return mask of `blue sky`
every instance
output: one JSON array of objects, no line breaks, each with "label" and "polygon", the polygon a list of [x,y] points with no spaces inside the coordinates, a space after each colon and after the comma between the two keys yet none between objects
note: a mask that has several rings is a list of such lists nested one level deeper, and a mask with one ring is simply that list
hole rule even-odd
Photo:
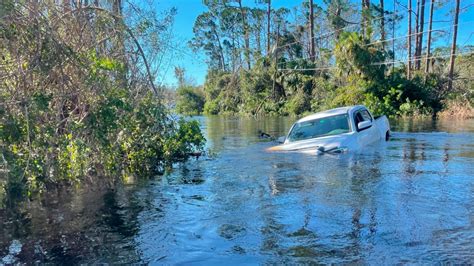
[{"label": "blue sky", "polygon": [[[205,61],[205,57],[201,54],[193,54],[192,50],[188,47],[187,42],[193,37],[193,33],[192,29],[196,18],[200,14],[208,10],[202,3],[202,0],[160,0],[158,3],[157,8],[164,10],[174,7],[177,7],[177,14],[175,18],[175,22],[173,26],[175,34],[175,38],[177,42],[177,46],[171,63],[165,67],[163,72],[159,78],[159,82],[168,85],[175,85],[177,81],[174,76],[174,66],[180,66],[185,68],[187,75],[195,81],[197,85],[203,84],[206,76],[207,68]],[[290,8],[301,4],[302,0],[287,1],[277,0],[273,0],[272,7],[275,8],[286,7]],[[244,6],[256,6],[255,0],[243,0],[242,2]]]},{"label": "blue sky", "polygon": [[[199,85],[204,83],[207,67],[205,61],[205,57],[201,54],[194,54],[186,43],[193,37],[192,27],[197,16],[207,10],[200,0],[159,0],[156,6],[159,10],[165,10],[173,7],[177,8],[177,13],[173,27],[175,47],[169,56],[169,60],[162,68],[159,79],[160,83],[172,86],[176,84],[176,80],[174,76],[174,67],[179,66],[184,67],[188,76],[190,77]],[[460,44],[474,44],[474,0],[461,0],[461,8],[468,7],[460,16],[458,42]],[[454,0],[442,0],[446,3],[443,8],[435,10],[435,19],[444,20],[434,23],[433,29],[441,28],[449,31],[452,22],[448,21],[453,19],[449,11],[454,7]],[[300,6],[303,0],[272,0],[272,8],[288,7]],[[385,0],[385,7],[388,11],[393,9],[393,0]],[[402,34],[406,34],[406,20],[402,20],[399,30]],[[255,6],[255,0],[242,0],[244,6]],[[446,45],[449,38],[448,36],[445,40],[438,40],[437,45]],[[401,6],[397,5],[398,13],[407,12]],[[397,0],[402,4],[406,6],[407,0]],[[322,5],[323,0],[314,0],[315,3]],[[429,7],[427,5],[425,16],[429,16]],[[358,5],[361,0],[351,1]],[[413,8],[415,8],[416,0],[412,0],[413,4]],[[378,4],[379,0],[373,0],[370,1]],[[440,3],[440,0],[435,1]],[[426,1],[428,5],[429,0]]]}]

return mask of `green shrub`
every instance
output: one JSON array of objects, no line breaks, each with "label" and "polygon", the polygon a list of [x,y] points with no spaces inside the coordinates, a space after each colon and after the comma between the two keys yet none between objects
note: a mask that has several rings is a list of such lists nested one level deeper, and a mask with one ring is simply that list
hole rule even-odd
[{"label": "green shrub", "polygon": [[217,101],[215,100],[208,100],[210,101],[206,101],[204,107],[204,113],[210,115],[216,115],[220,113],[219,105]]},{"label": "green shrub", "polygon": [[330,99],[331,103],[330,102],[330,107],[332,108],[344,106],[361,104],[365,99],[365,90],[363,86],[355,85],[350,85],[342,87],[336,89],[336,96],[332,99]]},{"label": "green shrub", "polygon": [[287,102],[285,106],[285,109],[288,114],[293,115],[298,115],[310,110],[310,104],[309,97],[307,96],[302,92],[298,92],[290,98]]},{"label": "green shrub", "polygon": [[204,94],[199,88],[187,87],[180,87],[177,91],[178,98],[176,106],[176,112],[186,115],[198,115],[202,113],[204,109],[205,99]]}]

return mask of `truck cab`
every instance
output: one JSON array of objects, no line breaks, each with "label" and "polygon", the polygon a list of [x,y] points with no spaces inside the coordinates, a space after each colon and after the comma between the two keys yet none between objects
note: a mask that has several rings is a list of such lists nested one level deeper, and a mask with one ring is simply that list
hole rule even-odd
[{"label": "truck cab", "polygon": [[332,109],[307,116],[298,120],[291,128],[287,136],[282,141],[283,144],[270,148],[269,151],[296,151],[309,152],[322,151],[326,152],[331,151],[344,151],[358,149],[365,146],[370,145],[380,140],[388,140],[390,133],[390,129],[388,119],[384,116],[374,117],[365,106],[357,105]]}]

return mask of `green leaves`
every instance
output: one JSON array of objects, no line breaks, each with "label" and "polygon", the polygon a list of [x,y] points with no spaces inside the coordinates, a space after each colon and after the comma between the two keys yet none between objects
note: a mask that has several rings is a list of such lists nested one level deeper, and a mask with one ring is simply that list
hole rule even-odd
[{"label": "green leaves", "polygon": [[385,65],[379,63],[384,61],[386,56],[385,52],[379,45],[370,43],[370,39],[368,39],[355,32],[343,32],[340,37],[340,38],[336,44],[335,52],[336,60],[336,64],[338,68],[338,76],[345,77],[352,74],[361,75],[365,79],[369,81],[380,82],[385,79]]},{"label": "green leaves", "polygon": [[[160,173],[163,165],[186,160],[191,152],[202,148],[204,141],[198,125],[193,122],[178,122],[171,118],[159,98],[149,92],[150,80],[159,66],[151,65],[145,69],[143,65],[144,57],[153,56],[163,52],[163,44],[166,40],[176,9],[160,13],[136,5],[130,13],[138,20],[120,21],[105,9],[112,8],[104,6],[100,9],[69,7],[71,12],[65,10],[65,6],[52,1],[35,1],[12,5],[18,1],[0,1],[0,18],[4,22],[0,26],[0,63],[1,67],[0,94],[0,164],[2,176],[0,183],[0,194],[32,195],[49,185],[61,182],[79,182],[88,176],[101,177],[119,177],[125,174],[147,177]],[[145,55],[135,53],[138,42]],[[134,35],[134,42],[130,42],[130,35]],[[197,98],[191,94],[191,99]]]},{"label": "green leaves", "polygon": [[205,139],[202,134],[197,121],[187,121],[183,119],[180,119],[177,124],[175,131],[169,138],[165,140],[164,144],[165,158],[168,163],[175,161],[180,161],[185,160],[189,157],[189,153],[190,153],[202,150],[205,142]]},{"label": "green leaves", "polygon": [[121,70],[122,69],[121,67],[122,65],[116,60],[115,60],[105,57],[101,58],[99,58],[96,62],[96,66],[101,69],[111,71],[117,70]]},{"label": "green leaves", "polygon": [[186,115],[198,115],[202,113],[204,108],[204,103],[205,101],[203,92],[199,88],[187,87],[181,87],[177,89],[178,99],[176,106],[176,112]]},{"label": "green leaves", "polygon": [[34,102],[38,110],[39,111],[43,111],[41,112],[47,111],[47,110],[49,106],[49,102],[51,101],[52,97],[51,95],[48,95],[43,92],[35,92],[32,98],[33,98],[33,102]]},{"label": "green leaves", "polygon": [[91,62],[91,72],[94,74],[98,74],[99,69],[100,70],[109,71],[116,71],[120,72],[124,70],[124,66],[122,61],[120,60],[105,56],[98,56],[95,50],[91,50],[87,55],[88,58]]}]

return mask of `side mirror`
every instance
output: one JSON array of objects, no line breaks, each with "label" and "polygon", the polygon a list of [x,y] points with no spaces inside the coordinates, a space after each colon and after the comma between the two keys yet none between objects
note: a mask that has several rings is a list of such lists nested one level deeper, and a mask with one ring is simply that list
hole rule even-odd
[{"label": "side mirror", "polygon": [[276,139],[278,140],[275,140],[279,143],[284,143],[286,139],[286,137],[284,136],[282,136]]},{"label": "side mirror", "polygon": [[361,121],[363,122],[359,122],[357,126],[358,126],[359,131],[369,128],[372,126],[372,122],[370,121]]}]

